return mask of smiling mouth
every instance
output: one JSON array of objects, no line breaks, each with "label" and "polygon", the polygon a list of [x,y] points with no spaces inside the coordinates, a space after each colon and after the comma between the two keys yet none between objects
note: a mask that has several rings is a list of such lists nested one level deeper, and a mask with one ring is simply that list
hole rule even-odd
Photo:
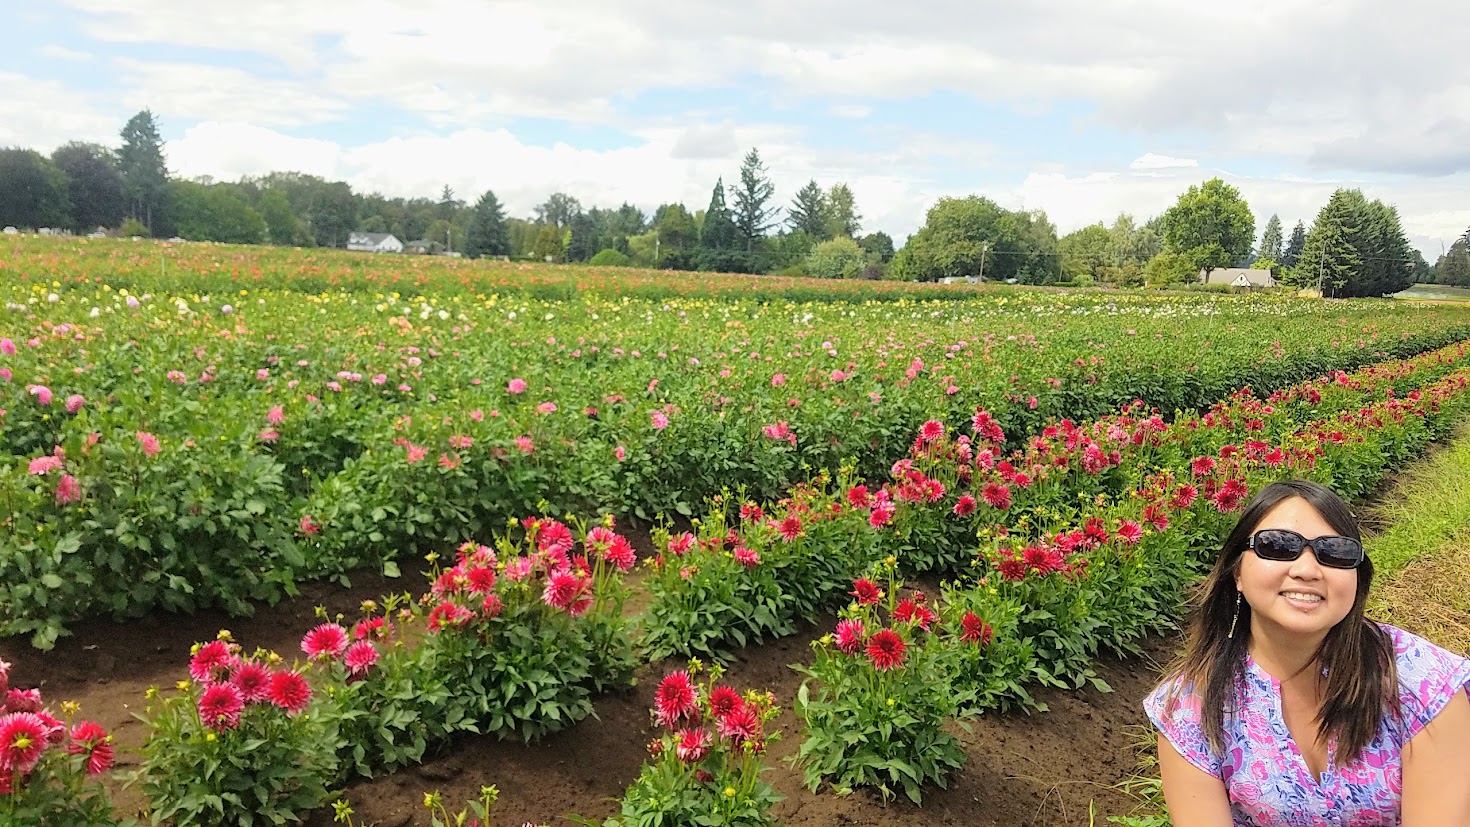
[{"label": "smiling mouth", "polygon": [[1280,593],[1282,596],[1295,603],[1314,605],[1322,603],[1325,598],[1320,595],[1310,593],[1290,591]]}]

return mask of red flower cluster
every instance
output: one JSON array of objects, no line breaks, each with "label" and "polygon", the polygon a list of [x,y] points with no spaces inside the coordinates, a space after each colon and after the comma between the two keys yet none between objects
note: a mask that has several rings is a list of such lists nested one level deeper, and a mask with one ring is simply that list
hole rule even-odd
[{"label": "red flower cluster", "polygon": [[[268,704],[290,714],[296,714],[305,709],[311,698],[311,690],[302,674],[291,670],[272,670],[256,660],[241,656],[239,646],[226,640],[215,640],[196,647],[189,663],[190,675],[203,689],[197,705],[201,720],[213,730],[226,731],[238,727],[241,716],[251,705]],[[302,641],[302,650],[318,650],[314,657],[333,657],[349,651],[345,630],[334,624],[325,624],[310,631]],[[341,651],[333,651],[339,641],[342,646]]]},{"label": "red flower cluster", "polygon": [[[657,723],[673,732],[674,742],[668,745],[661,739],[649,744],[649,751],[656,758],[664,754],[671,745],[676,758],[685,765],[693,766],[707,760],[723,743],[737,749],[737,757],[747,751],[760,755],[765,749],[764,722],[774,712],[769,699],[754,694],[744,697],[731,687],[715,684],[702,689],[688,671],[680,670],[667,674],[655,692],[653,714]],[[706,720],[714,724],[713,737],[706,727]]]}]

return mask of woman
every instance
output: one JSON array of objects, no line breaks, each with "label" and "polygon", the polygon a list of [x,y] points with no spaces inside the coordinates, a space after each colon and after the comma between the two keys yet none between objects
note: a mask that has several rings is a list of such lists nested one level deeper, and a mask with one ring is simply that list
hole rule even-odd
[{"label": "woman", "polygon": [[1251,500],[1226,542],[1195,613],[1186,650],[1144,705],[1159,732],[1159,759],[1164,793],[1175,827],[1262,827],[1402,825],[1406,827],[1470,826],[1470,662],[1407,632],[1363,617],[1374,567],[1363,552],[1359,529],[1348,507],[1327,488],[1304,480],[1270,484]]}]

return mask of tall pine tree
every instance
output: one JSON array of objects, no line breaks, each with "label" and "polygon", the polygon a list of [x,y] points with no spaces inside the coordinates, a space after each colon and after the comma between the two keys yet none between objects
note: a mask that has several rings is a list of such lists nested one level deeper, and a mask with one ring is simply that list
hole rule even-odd
[{"label": "tall pine tree", "polygon": [[1264,229],[1258,254],[1258,258],[1266,258],[1280,262],[1283,255],[1283,235],[1281,222],[1278,215],[1273,214],[1268,221]]},{"label": "tall pine tree", "polygon": [[506,228],[503,208],[493,191],[487,190],[476,203],[466,242],[466,254],[474,259],[488,256],[509,256],[511,251],[510,239]]},{"label": "tall pine tree", "polygon": [[1308,288],[1319,288],[1323,297],[1342,297],[1363,264],[1355,243],[1359,230],[1359,204],[1362,200],[1361,191],[1339,189],[1329,200],[1319,213],[1310,232],[1306,236],[1301,253],[1290,277],[1291,283]]},{"label": "tall pine tree", "polygon": [[1293,267],[1297,264],[1305,244],[1306,232],[1304,222],[1299,220],[1294,229],[1281,259],[1283,266],[1287,268]]},{"label": "tall pine tree", "polygon": [[128,213],[154,231],[156,223],[165,216],[168,202],[168,174],[163,151],[163,143],[154,115],[146,109],[131,117],[121,132],[123,144],[118,153],[118,168],[123,180],[123,188],[128,201]]},{"label": "tall pine tree", "polygon": [[698,269],[708,271],[740,272],[744,270],[749,257],[742,248],[744,241],[727,205],[722,179],[718,179],[713,191],[709,206],[705,213],[699,236],[700,251],[697,260]]},{"label": "tall pine tree", "polygon": [[753,148],[744,157],[740,174],[740,186],[734,194],[733,218],[741,243],[747,253],[753,252],[756,245],[774,225],[781,208],[770,205],[775,189],[761,160],[757,149]]},{"label": "tall pine tree", "polygon": [[828,238],[846,236],[854,239],[861,229],[861,217],[856,210],[854,196],[847,184],[840,182],[832,185],[826,196],[826,225]]}]

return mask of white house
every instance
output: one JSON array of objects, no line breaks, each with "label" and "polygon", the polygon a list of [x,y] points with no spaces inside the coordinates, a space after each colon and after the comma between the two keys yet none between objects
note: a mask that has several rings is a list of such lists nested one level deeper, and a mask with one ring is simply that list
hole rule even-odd
[{"label": "white house", "polygon": [[1271,288],[1278,287],[1278,283],[1269,270],[1262,270],[1239,268],[1217,268],[1207,271],[1201,270],[1198,281],[1203,284],[1220,285],[1227,285],[1254,289]]},{"label": "white house", "polygon": [[12,226],[5,226],[2,232],[6,235],[17,235],[19,231],[16,227]]},{"label": "white house", "polygon": [[405,248],[401,241],[391,234],[379,233],[351,232],[348,238],[347,249],[351,251],[368,252],[387,252],[400,253]]}]

